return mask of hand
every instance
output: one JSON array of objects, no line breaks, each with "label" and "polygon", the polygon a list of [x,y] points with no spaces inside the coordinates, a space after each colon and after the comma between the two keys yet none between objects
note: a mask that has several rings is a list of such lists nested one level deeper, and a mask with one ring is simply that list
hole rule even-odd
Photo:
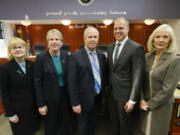
[{"label": "hand", "polygon": [[148,105],[146,101],[145,100],[141,100],[140,103],[140,109],[145,110],[143,111],[147,111],[148,107]]},{"label": "hand", "polygon": [[15,117],[9,118],[9,121],[13,123],[16,123],[20,120],[19,119],[17,115],[13,116]]},{"label": "hand", "polygon": [[102,98],[102,103],[105,103],[106,102],[106,98]]},{"label": "hand", "polygon": [[39,107],[38,109],[40,114],[44,116],[45,115],[46,115],[48,110],[47,106],[42,106],[44,107]]},{"label": "hand", "polygon": [[124,109],[125,109],[125,113],[126,111],[127,113],[132,111],[134,107],[135,104],[133,104],[128,101],[129,102],[126,102]]},{"label": "hand", "polygon": [[72,108],[75,113],[80,114],[81,112],[81,105],[76,105],[78,106],[73,106]]}]

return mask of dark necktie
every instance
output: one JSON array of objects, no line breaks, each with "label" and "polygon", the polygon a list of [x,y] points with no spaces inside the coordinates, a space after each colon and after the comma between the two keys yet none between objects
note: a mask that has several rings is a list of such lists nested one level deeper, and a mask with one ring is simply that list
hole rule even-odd
[{"label": "dark necktie", "polygon": [[116,44],[116,48],[114,58],[114,64],[116,64],[118,57],[119,48],[121,44],[117,43],[119,44]]},{"label": "dark necktie", "polygon": [[97,94],[99,94],[101,90],[101,84],[100,73],[98,64],[96,59],[95,56],[96,55],[95,52],[90,52],[91,58],[92,58],[92,62],[91,63],[94,77],[95,83],[95,90]]}]

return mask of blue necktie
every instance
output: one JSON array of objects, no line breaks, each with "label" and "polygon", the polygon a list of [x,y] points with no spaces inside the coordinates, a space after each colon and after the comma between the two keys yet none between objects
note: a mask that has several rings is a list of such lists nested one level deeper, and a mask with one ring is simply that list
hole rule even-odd
[{"label": "blue necktie", "polygon": [[118,57],[119,48],[121,44],[118,43],[116,46],[115,54],[114,59],[114,64],[116,64]]},{"label": "blue necktie", "polygon": [[91,57],[92,59],[91,63],[94,77],[95,83],[95,90],[97,94],[99,94],[101,90],[101,85],[100,72],[99,67],[97,61],[95,57],[96,53],[93,51],[94,52],[90,52]]}]

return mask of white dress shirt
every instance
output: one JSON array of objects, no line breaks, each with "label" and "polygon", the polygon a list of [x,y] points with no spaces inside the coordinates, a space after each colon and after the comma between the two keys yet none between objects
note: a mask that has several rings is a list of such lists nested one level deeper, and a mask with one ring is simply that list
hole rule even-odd
[{"label": "white dress shirt", "polygon": [[128,35],[124,40],[119,43],[117,40],[116,43],[113,53],[112,58],[113,56],[113,62],[114,64],[115,51],[117,47],[117,44],[121,44],[119,47],[117,58],[118,58],[125,44],[128,39]]}]

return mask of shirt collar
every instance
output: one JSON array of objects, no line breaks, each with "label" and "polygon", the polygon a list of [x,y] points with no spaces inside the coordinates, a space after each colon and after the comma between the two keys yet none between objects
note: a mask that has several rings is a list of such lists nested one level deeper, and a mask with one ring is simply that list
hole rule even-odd
[{"label": "shirt collar", "polygon": [[88,54],[91,54],[89,53],[94,52],[95,56],[96,54],[96,49],[92,51],[90,50],[85,46],[85,49]]},{"label": "shirt collar", "polygon": [[24,66],[25,66],[25,61],[22,63],[21,63],[16,60],[15,61],[19,64],[17,65]]},{"label": "shirt collar", "polygon": [[[128,39],[128,36],[126,36],[125,39],[124,39],[120,42],[121,46],[125,46],[124,45]],[[118,40],[117,42],[116,40],[116,44],[119,44]]]}]

